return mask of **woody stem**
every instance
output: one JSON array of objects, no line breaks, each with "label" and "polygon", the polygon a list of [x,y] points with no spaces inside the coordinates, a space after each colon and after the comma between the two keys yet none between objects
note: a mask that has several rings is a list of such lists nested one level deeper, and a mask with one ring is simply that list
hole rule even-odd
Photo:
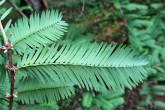
[{"label": "woody stem", "polygon": [[9,65],[10,77],[10,91],[9,106],[9,110],[12,110],[13,103],[13,99],[14,87],[14,78],[15,72],[12,68],[14,67],[12,59],[12,51],[11,47],[12,49],[12,44],[8,42],[8,39],[5,32],[1,21],[0,22],[0,30],[1,30],[4,41],[4,44],[7,51],[7,56],[9,61]]}]

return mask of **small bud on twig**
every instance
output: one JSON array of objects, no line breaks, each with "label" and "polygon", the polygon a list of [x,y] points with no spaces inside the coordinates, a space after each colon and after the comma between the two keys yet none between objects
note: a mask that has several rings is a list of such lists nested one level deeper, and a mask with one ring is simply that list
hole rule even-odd
[{"label": "small bud on twig", "polygon": [[16,66],[10,67],[10,66],[6,64],[5,67],[5,69],[9,69],[8,70],[16,72],[18,69]]},{"label": "small bud on twig", "polygon": [[6,93],[5,96],[5,98],[10,98],[12,96],[8,93]]},{"label": "small bud on twig", "polygon": [[17,92],[13,94],[14,97],[18,97],[18,92]]}]

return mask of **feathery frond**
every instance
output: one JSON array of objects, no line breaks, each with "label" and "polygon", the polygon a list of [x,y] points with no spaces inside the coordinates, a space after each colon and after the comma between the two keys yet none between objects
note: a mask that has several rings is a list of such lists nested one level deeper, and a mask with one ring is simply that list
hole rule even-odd
[{"label": "feathery frond", "polygon": [[147,59],[143,56],[138,56],[136,51],[131,48],[124,45],[120,45],[103,43],[99,44],[95,43],[91,44],[89,43],[80,45],[76,45],[70,44],[62,46],[58,44],[55,44],[50,47],[40,47],[37,51],[36,49],[30,50],[25,52],[22,59],[20,61],[17,66],[19,68],[19,72],[29,76],[34,77],[41,81],[43,81],[51,77],[53,80],[59,83],[72,83],[81,87],[85,87],[88,89],[92,89],[99,90],[100,84],[114,90],[120,88],[128,87],[129,88],[135,87],[138,83],[147,77],[147,74],[144,67],[148,63]]},{"label": "feathery frond", "polygon": [[[0,110],[8,110],[8,104],[9,100],[5,98],[5,94],[6,96],[8,92],[9,95],[9,86],[10,88],[9,84],[9,80],[5,80],[6,79],[8,78],[0,76],[1,80],[3,78],[6,78],[4,79],[3,79],[3,83],[0,82]],[[2,71],[1,68],[0,70]]]},{"label": "feathery frond", "polygon": [[42,11],[41,15],[37,13],[35,13],[31,15],[29,20],[25,18],[19,19],[10,29],[10,30],[13,35],[8,39],[14,44],[14,48],[18,51],[16,52],[21,52],[25,50],[28,47],[38,47],[41,45],[43,45],[51,43],[61,38],[62,34],[63,36],[65,31],[66,33],[66,27],[68,24],[64,21],[62,21],[62,14],[57,11],[52,10]]},{"label": "feathery frond", "polygon": [[74,95],[74,89],[72,84],[59,84],[50,80],[46,83],[43,83],[45,84],[39,82],[34,79],[28,78],[27,77],[20,80],[18,86],[18,96],[17,100],[21,101],[23,103],[30,104],[41,103],[45,103],[59,100],[60,99],[64,99],[70,97],[73,93]]},{"label": "feathery frond", "polygon": [[3,110],[7,110],[8,108],[7,104],[8,106],[8,101],[6,99],[2,98],[0,98],[0,106],[1,104],[0,109]]}]

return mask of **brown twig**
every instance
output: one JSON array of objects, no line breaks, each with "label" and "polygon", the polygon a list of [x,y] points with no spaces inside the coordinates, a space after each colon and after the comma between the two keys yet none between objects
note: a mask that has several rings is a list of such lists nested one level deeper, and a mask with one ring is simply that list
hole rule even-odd
[{"label": "brown twig", "polygon": [[[15,71],[12,69],[10,69],[10,95],[9,106],[9,110],[12,110],[13,103],[13,99],[14,95],[13,97],[14,91],[14,79]],[[9,68],[13,68],[12,56],[12,52],[11,48],[10,48],[7,53],[9,62]]]},{"label": "brown twig", "polygon": [[47,10],[48,6],[47,0],[41,0],[41,1],[45,10],[46,8]]},{"label": "brown twig", "polygon": [[28,18],[17,6],[17,5],[10,0],[7,0],[8,3],[20,13],[20,15],[26,18]]},{"label": "brown twig", "polygon": [[14,87],[14,77],[16,69],[13,65],[12,56],[12,50],[13,46],[9,41],[8,43],[8,39],[5,32],[2,24],[0,20],[0,29],[2,33],[3,37],[4,43],[5,46],[2,46],[1,50],[5,52],[6,51],[7,51],[7,55],[9,62],[8,68],[5,69],[8,69],[10,72],[10,94],[9,97],[10,95],[9,100],[9,110],[12,110],[13,102]]}]

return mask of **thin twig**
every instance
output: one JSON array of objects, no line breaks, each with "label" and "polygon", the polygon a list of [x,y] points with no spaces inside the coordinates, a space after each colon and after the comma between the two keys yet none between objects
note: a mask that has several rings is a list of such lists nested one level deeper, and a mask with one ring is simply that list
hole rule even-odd
[{"label": "thin twig", "polygon": [[21,15],[26,18],[28,18],[17,6],[15,3],[10,0],[7,0],[8,4],[9,2],[11,6],[17,10],[20,14]]},{"label": "thin twig", "polygon": [[[9,110],[12,110],[13,102],[13,101],[14,95],[13,97],[14,91],[14,79],[15,71],[11,70],[10,71],[10,95],[9,106]],[[7,55],[8,53],[9,67],[12,68],[13,67],[12,56],[12,51],[13,50],[9,49]]]},{"label": "thin twig", "polygon": [[[0,29],[2,33],[3,38],[5,46],[2,47],[4,47],[4,51],[8,50],[7,51],[7,54],[9,63],[8,67],[10,68],[8,68],[10,72],[10,90],[9,105],[9,110],[12,110],[13,102],[14,87],[14,82],[15,68],[13,68],[14,66],[13,67],[12,54],[12,49],[10,49],[14,46],[12,44],[8,42],[8,39],[5,32],[2,24],[0,20]],[[2,49],[3,51],[3,48]]]},{"label": "thin twig", "polygon": [[85,8],[85,0],[83,0],[82,3],[82,7],[81,12],[77,19],[75,20],[79,20],[83,15]]},{"label": "thin twig", "polygon": [[42,3],[44,7],[45,10],[46,8],[47,10],[48,6],[47,0],[41,0]]},{"label": "thin twig", "polygon": [[161,63],[156,64],[151,67],[154,68],[155,68],[159,66],[165,65],[165,62],[161,62]]}]

